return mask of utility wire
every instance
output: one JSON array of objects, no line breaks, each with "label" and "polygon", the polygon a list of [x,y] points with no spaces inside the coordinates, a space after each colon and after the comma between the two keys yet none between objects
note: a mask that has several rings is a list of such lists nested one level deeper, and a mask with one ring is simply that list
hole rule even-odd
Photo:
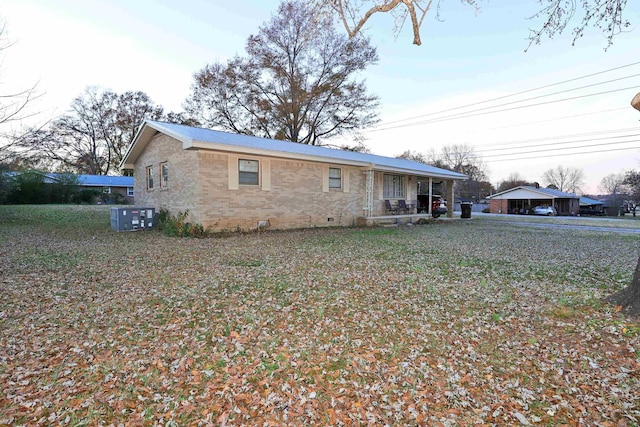
[{"label": "utility wire", "polygon": [[[624,110],[628,110],[628,107],[619,107],[619,108],[603,110],[587,113],[564,116],[556,117],[542,120],[527,122],[505,126],[502,126],[485,129],[475,130],[450,134],[452,136],[461,135],[471,133],[476,134],[479,132],[483,132],[497,130],[506,129],[534,124],[538,124],[543,123],[568,119],[593,115]],[[491,144],[494,145],[503,145],[501,144]]]},{"label": "utility wire", "polygon": [[[593,115],[601,115],[604,113],[628,110],[628,107],[619,107],[619,108],[595,111],[593,112],[573,115],[561,116],[551,118],[542,120],[512,124],[514,125],[503,126],[481,129],[475,129],[453,133],[447,133],[447,137],[459,136],[464,135],[473,134],[474,137],[480,133],[512,128],[556,121],[564,120]],[[503,143],[489,144],[486,146],[497,146],[512,143],[510,142]],[[611,131],[615,133],[615,130]]]},{"label": "utility wire", "polygon": [[[612,149],[607,150],[589,151],[580,152],[572,153],[556,154],[533,156],[520,158],[504,159],[498,159],[488,160],[487,163],[491,163],[507,161],[513,161],[534,159],[538,159],[552,157],[558,157],[578,155],[585,154],[595,154],[612,152],[630,150],[640,149],[640,145],[636,147],[632,147]],[[635,140],[633,141],[627,141],[630,142],[640,142],[640,140]]]},{"label": "utility wire", "polygon": [[447,116],[408,124],[389,127],[381,129],[373,129],[366,132],[378,132],[397,128],[414,126],[422,124],[427,124],[472,117],[509,111],[533,107],[584,98],[596,96],[623,91],[626,90],[637,89],[639,86],[630,86],[632,87],[627,87],[589,94],[555,100],[520,106],[511,107],[503,109],[491,111],[485,111],[477,113],[464,113]]},{"label": "utility wire", "polygon": [[[562,147],[546,149],[543,151],[546,152],[555,151],[572,150],[580,148],[584,148],[602,146],[619,145],[634,142],[638,140],[633,140],[631,141],[620,141],[604,143],[594,144],[589,144],[572,147]],[[540,150],[534,150],[532,151],[527,151],[511,153],[494,154],[486,156],[483,156],[483,158],[511,156],[516,155],[528,154],[533,153],[540,153]],[[625,135],[621,137],[625,137],[640,136],[640,134],[633,135]],[[520,147],[523,148],[528,148],[533,146],[529,146],[527,147]],[[552,144],[544,144],[547,145],[554,145]],[[603,139],[609,139],[608,137]],[[599,140],[598,138],[593,140]],[[589,141],[588,139],[583,141]],[[580,141],[574,141],[577,142],[582,142]]]},{"label": "utility wire", "polygon": [[[556,86],[599,75],[640,64],[640,61],[621,66],[582,76],[546,85],[531,89],[526,90],[511,94],[501,96],[482,101],[481,101],[466,105],[465,107],[470,107],[486,103],[508,98]],[[459,109],[461,107],[453,107],[447,109],[425,114],[388,122],[385,124],[392,124],[415,119],[452,111]]]},{"label": "utility wire", "polygon": [[[607,81],[560,91],[523,99],[477,109],[473,111],[475,116],[479,112],[490,110],[497,108],[543,98],[588,88],[611,83],[618,81],[640,76],[640,74],[633,75]],[[420,124],[441,121],[441,119],[454,118],[457,116],[465,116],[472,112],[468,111],[465,111],[446,116],[434,118],[426,121],[416,122],[416,124]],[[410,123],[396,126],[393,128],[402,127],[408,127],[414,125],[414,123]],[[386,129],[378,129],[382,131]],[[378,130],[375,129],[371,132]]]},{"label": "utility wire", "polygon": [[[482,152],[509,149],[527,148],[525,147],[521,147],[513,146],[521,143],[536,142],[541,141],[543,142],[561,139],[601,135],[614,134],[623,132],[640,131],[640,127],[631,127],[633,128],[628,128],[607,130],[573,134],[566,135],[548,136],[543,137],[519,140],[515,140],[491,144],[484,145],[484,147],[491,147],[510,146],[507,148],[499,148],[495,149],[491,148],[486,150],[481,149]],[[575,142],[583,142],[581,141],[566,141],[557,143],[560,144]],[[616,138],[616,136],[609,136],[612,138]],[[538,143],[536,146],[540,146]]]}]

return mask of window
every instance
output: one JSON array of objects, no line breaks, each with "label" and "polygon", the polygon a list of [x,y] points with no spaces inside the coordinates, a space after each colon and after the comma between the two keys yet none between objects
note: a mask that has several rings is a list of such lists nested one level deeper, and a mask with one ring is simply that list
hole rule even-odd
[{"label": "window", "polygon": [[385,174],[383,177],[383,198],[405,198],[405,177],[398,175],[389,175]]},{"label": "window", "polygon": [[259,161],[255,160],[247,160],[239,159],[239,185],[259,185]]},{"label": "window", "polygon": [[104,195],[105,194],[111,194],[111,187],[103,187],[102,191]]},{"label": "window", "polygon": [[132,187],[127,187],[127,196],[132,197],[134,196],[134,188]]},{"label": "window", "polygon": [[165,162],[160,164],[160,170],[161,176],[160,187],[163,188],[167,188],[168,186],[169,167],[167,162]]},{"label": "window", "polygon": [[147,189],[150,190],[154,188],[153,169],[153,167],[152,166],[148,166],[146,171],[147,179]]},{"label": "window", "polygon": [[329,188],[341,188],[342,186],[341,173],[341,169],[339,168],[329,168]]}]

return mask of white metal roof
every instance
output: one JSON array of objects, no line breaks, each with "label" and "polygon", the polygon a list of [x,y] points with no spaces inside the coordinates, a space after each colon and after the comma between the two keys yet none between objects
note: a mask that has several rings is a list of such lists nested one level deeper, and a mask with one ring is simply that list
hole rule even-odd
[{"label": "white metal roof", "polygon": [[463,180],[468,179],[466,175],[409,160],[335,149],[285,141],[269,139],[214,130],[162,122],[146,120],[141,126],[122,162],[121,167],[131,169],[144,148],[158,131],[183,142],[183,149],[202,149],[217,150],[229,152],[250,153],[275,157],[282,157],[339,164],[344,164],[368,167],[378,170],[457,180]]},{"label": "white metal roof", "polygon": [[577,199],[580,197],[572,193],[568,193],[557,190],[546,188],[538,188],[530,186],[520,186],[486,197],[489,199],[525,199],[535,197],[553,199],[567,199],[565,198],[573,199]]}]

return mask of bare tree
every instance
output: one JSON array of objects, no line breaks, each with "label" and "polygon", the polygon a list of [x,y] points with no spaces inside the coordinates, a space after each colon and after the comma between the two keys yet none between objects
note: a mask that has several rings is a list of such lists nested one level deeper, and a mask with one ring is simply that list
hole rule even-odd
[{"label": "bare tree", "polygon": [[[583,0],[579,1],[555,0],[538,0],[542,6],[540,10],[528,19],[540,22],[536,29],[530,30],[529,46],[539,44],[544,37],[551,38],[563,32],[569,27],[573,27],[573,43],[583,36],[584,32],[589,28],[595,27],[603,33],[610,46],[614,37],[632,24],[622,15],[628,0]],[[316,8],[329,10],[336,15],[351,38],[363,30],[365,24],[376,14],[390,13],[394,17],[396,34],[406,21],[410,20],[413,33],[413,44],[421,45],[420,33],[425,17],[435,4],[437,14],[442,0],[383,0],[316,0],[312,1]],[[461,0],[466,4],[477,10],[479,0]]]},{"label": "bare tree", "polygon": [[602,178],[602,179],[599,185],[599,189],[606,194],[614,197],[618,195],[624,191],[625,177],[625,173],[620,173],[616,174],[610,174]]},{"label": "bare tree", "polygon": [[326,138],[345,134],[358,134],[359,130],[378,121],[376,110],[378,103],[377,97],[367,94],[364,83],[356,79],[358,73],[377,61],[377,52],[363,36],[350,39],[337,31],[329,17],[317,18],[303,1],[284,1],[270,21],[260,27],[257,35],[250,36],[246,48],[247,57],[237,57],[225,64],[216,63],[208,65],[195,74],[191,95],[185,103],[185,110],[196,121],[207,127],[220,127],[234,132],[315,145],[327,145]]},{"label": "bare tree", "polygon": [[429,153],[428,163],[434,166],[468,175],[468,180],[456,182],[454,190],[458,197],[477,201],[489,195],[494,190],[488,179],[488,169],[486,164],[476,152],[473,146],[466,144],[452,144],[442,148],[440,152],[433,150]]},{"label": "bare tree", "polygon": [[426,156],[422,153],[415,151],[410,150],[406,150],[406,151],[395,157],[403,159],[410,160],[421,163],[428,164],[428,161]]},{"label": "bare tree", "polygon": [[116,170],[126,150],[134,138],[137,127],[144,118],[155,119],[162,118],[163,107],[154,105],[150,98],[142,92],[127,92],[119,95],[114,92],[96,87],[87,87],[85,92],[73,100],[69,111],[49,126],[29,133],[20,144],[40,158],[49,160],[60,167],[80,173],[105,175]]},{"label": "bare tree", "polygon": [[[606,301],[621,307],[628,315],[640,318],[640,258],[639,258],[631,284],[620,291],[608,297]],[[640,192],[640,172],[632,171],[628,171],[625,177],[625,184],[635,187],[632,191],[637,197]],[[636,109],[640,111],[640,92],[631,100],[631,105]]]},{"label": "bare tree", "polygon": [[499,192],[505,191],[515,187],[524,186],[535,186],[536,183],[527,180],[518,173],[514,172],[509,175],[508,177],[500,182],[496,191]]},{"label": "bare tree", "polygon": [[[15,129],[13,125],[34,115],[34,113],[27,112],[27,108],[32,102],[42,95],[37,93],[37,83],[28,88],[6,93],[0,91],[0,163],[3,163],[14,157],[15,153],[11,150],[16,147],[26,135],[19,129]],[[0,54],[5,50],[12,45],[5,37],[6,31],[6,24],[0,17]]]},{"label": "bare tree", "polygon": [[549,187],[554,188],[560,191],[575,193],[579,191],[584,182],[584,172],[580,169],[560,165],[557,168],[548,170],[542,175]]}]

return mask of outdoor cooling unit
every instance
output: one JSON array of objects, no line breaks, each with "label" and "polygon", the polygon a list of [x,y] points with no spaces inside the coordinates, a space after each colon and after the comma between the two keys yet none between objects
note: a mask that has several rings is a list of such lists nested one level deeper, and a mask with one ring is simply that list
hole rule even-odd
[{"label": "outdoor cooling unit", "polygon": [[155,223],[155,208],[125,207],[127,208],[111,208],[111,226],[112,230],[121,231],[132,231],[150,229],[154,227]]}]

